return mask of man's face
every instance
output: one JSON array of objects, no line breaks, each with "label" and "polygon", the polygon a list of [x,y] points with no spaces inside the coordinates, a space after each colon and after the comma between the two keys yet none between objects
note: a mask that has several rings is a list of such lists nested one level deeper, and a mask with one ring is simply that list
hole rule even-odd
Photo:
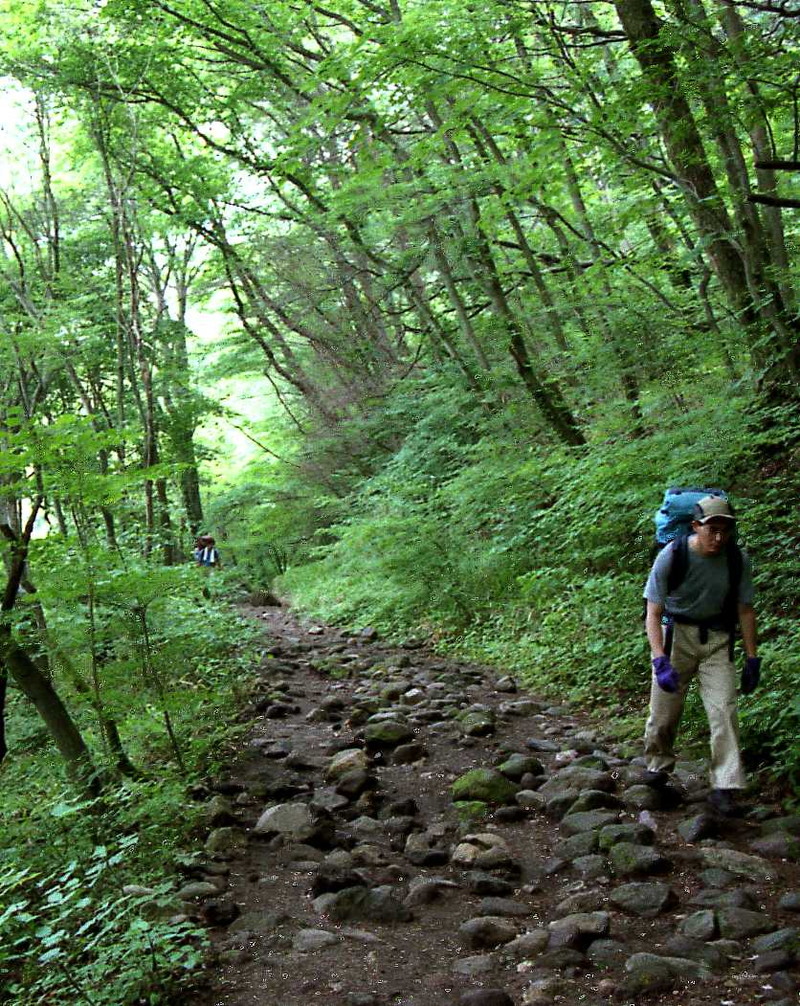
[{"label": "man's face", "polygon": [[705,523],[693,522],[693,529],[697,537],[697,544],[702,555],[715,555],[723,552],[734,529],[734,522],[724,518],[713,518]]}]

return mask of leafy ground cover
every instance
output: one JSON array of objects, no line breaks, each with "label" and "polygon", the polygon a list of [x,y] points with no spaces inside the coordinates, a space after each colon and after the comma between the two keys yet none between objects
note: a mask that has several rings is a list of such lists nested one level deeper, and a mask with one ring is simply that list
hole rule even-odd
[{"label": "leafy ground cover", "polygon": [[[250,628],[220,601],[198,601],[197,571],[129,569],[127,591],[117,576],[116,602],[103,628],[109,642],[101,677],[104,715],[114,717],[130,771],[120,775],[116,753],[103,746],[103,733],[92,697],[63,684],[64,693],[104,780],[101,794],[93,800],[79,794],[65,778],[63,764],[30,704],[14,689],[7,708],[9,753],[2,767],[3,796],[0,815],[0,998],[17,1006],[31,1006],[35,1003],[162,1004],[182,998],[204,953],[205,931],[188,920],[174,894],[177,871],[192,866],[186,857],[200,829],[200,805],[192,797],[192,788],[213,770],[241,730],[237,717],[251,682],[255,656]],[[86,624],[79,616],[80,601],[73,598],[73,611],[65,601],[71,586],[63,575],[57,588],[43,575],[40,596],[49,604],[58,588],[62,603],[50,625],[59,635],[63,659],[80,665]],[[124,602],[149,590],[156,592],[148,605],[150,654],[144,654],[141,633]],[[164,576],[172,578],[173,594],[164,593]],[[165,732],[164,714],[169,714],[172,738]],[[64,682],[63,665],[54,670]]]}]

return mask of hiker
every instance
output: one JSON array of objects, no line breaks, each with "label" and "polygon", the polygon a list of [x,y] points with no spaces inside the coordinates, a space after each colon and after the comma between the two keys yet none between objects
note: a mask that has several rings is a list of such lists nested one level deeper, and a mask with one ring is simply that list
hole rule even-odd
[{"label": "hiker", "polygon": [[195,563],[199,564],[204,545],[204,536],[198,536],[195,540],[192,555]]},{"label": "hiker", "polygon": [[197,565],[207,568],[222,568],[222,565],[219,553],[215,546],[215,539],[209,535],[204,535],[197,538],[193,554]]},{"label": "hiker", "polygon": [[[657,555],[645,588],[647,634],[652,656],[652,676],[649,715],[645,731],[645,757],[651,784],[657,785],[667,780],[675,765],[674,743],[688,688],[696,676],[709,724],[711,753],[709,806],[723,817],[737,813],[737,794],[746,786],[739,745],[736,686],[733,648],[736,626],[740,626],[746,658],[741,678],[741,693],[750,694],[760,682],[760,660],[757,655],[756,619],[753,604],[754,591],[749,558],[735,543],[736,518],[727,500],[710,494],[695,504],[690,535],[675,539]],[[671,574],[672,566],[682,565],[679,584]]]}]

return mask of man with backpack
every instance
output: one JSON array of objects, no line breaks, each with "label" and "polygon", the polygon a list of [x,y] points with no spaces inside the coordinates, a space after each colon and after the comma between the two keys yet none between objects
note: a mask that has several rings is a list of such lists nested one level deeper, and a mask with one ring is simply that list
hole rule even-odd
[{"label": "man with backpack", "polygon": [[721,494],[702,496],[694,506],[691,533],[678,535],[657,555],[645,588],[647,635],[652,655],[652,678],[649,715],[645,731],[645,754],[649,776],[655,785],[665,781],[675,765],[674,743],[689,684],[696,677],[710,727],[711,760],[709,805],[723,817],[736,813],[736,794],[746,786],[739,745],[736,686],[733,650],[737,624],[740,628],[746,657],[741,679],[742,694],[749,694],[759,685],[760,661],[757,655],[756,621],[753,605],[754,592],[749,558],[735,542],[736,518],[726,498]]}]

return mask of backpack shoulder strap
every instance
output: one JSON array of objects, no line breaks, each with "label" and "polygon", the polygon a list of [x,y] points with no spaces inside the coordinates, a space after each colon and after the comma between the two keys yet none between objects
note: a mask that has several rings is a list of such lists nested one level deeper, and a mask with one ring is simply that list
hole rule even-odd
[{"label": "backpack shoulder strap", "polygon": [[743,558],[741,549],[736,541],[729,541],[727,547],[728,565],[730,585],[730,591],[737,600],[743,572]]},{"label": "backpack shoulder strap", "polygon": [[735,541],[729,541],[726,550],[728,569],[729,586],[725,602],[725,608],[730,618],[735,620],[738,609],[739,592],[743,571],[743,556],[740,548]]},{"label": "backpack shoulder strap", "polygon": [[688,535],[682,535],[675,539],[672,545],[672,553],[670,566],[667,578],[667,595],[674,594],[685,578],[688,567]]}]

